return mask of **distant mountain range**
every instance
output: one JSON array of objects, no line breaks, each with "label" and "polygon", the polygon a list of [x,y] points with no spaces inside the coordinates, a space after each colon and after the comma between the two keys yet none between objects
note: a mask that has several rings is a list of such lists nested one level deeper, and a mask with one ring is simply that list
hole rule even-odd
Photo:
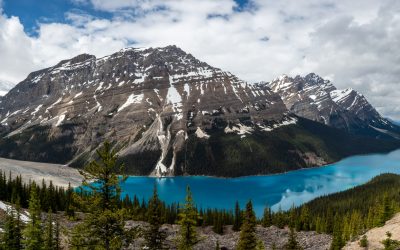
[{"label": "distant mountain range", "polygon": [[331,83],[312,73],[304,77],[294,77],[282,76],[270,82],[248,84],[234,75],[200,61],[174,45],[161,48],[129,48],[102,58],[84,54],[61,62],[53,67],[34,72],[8,92],[0,101],[0,156],[25,160],[60,163],[81,167],[95,157],[95,150],[106,140],[112,142],[130,174],[163,176],[188,175],[236,176],[274,173],[326,164],[354,154],[389,151],[400,147],[400,128],[380,115],[361,94],[353,90],[337,90]]},{"label": "distant mountain range", "polygon": [[298,76],[292,78],[284,75],[267,84],[273,91],[279,94],[289,111],[299,116],[319,122],[336,128],[343,129],[354,134],[361,134],[371,136],[382,137],[382,134],[400,139],[399,135],[400,133],[399,127],[389,120],[382,117],[370,103],[366,99],[362,94],[350,88],[342,90],[338,90],[330,81],[326,80],[315,74],[311,73],[304,77]]}]

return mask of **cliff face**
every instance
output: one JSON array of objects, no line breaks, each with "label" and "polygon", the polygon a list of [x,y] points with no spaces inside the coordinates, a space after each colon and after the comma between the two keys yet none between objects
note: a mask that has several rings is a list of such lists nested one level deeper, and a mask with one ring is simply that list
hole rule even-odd
[{"label": "cliff face", "polygon": [[[66,163],[72,166],[81,167],[95,156],[96,149],[106,140],[111,141],[127,167],[129,173],[144,175],[200,174],[230,176],[278,172],[303,167],[319,165],[344,156],[329,149],[320,149],[321,138],[310,130],[315,125],[297,116],[313,119],[310,111],[289,113],[287,106],[292,110],[285,97],[283,102],[276,88],[274,93],[266,84],[248,84],[235,76],[198,60],[175,46],[161,48],[136,49],[130,48],[102,58],[84,54],[61,62],[55,66],[32,73],[0,100],[0,156],[26,160]],[[385,142],[381,148],[368,150],[386,150],[394,148]],[[308,135],[300,138],[295,138],[300,134]],[[323,125],[322,130],[331,130]]]}]

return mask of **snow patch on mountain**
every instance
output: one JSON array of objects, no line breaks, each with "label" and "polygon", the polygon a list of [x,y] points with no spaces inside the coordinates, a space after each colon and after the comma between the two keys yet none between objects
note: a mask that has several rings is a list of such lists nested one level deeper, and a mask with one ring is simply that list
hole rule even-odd
[{"label": "snow patch on mountain", "polygon": [[229,133],[235,133],[239,135],[252,134],[252,132],[255,130],[251,127],[247,126],[240,123],[237,124],[231,126],[233,127],[230,127],[229,124],[226,128],[225,126],[224,132],[228,134]]},{"label": "snow patch on mountain", "polygon": [[338,102],[339,102],[348,97],[349,95],[353,90],[354,89],[348,88],[347,89],[341,90],[334,90],[330,92],[331,97],[333,101]]},{"label": "snow patch on mountain", "polygon": [[118,108],[118,112],[122,111],[124,109],[133,104],[136,104],[141,103],[144,97],[144,95],[142,94],[137,95],[133,94],[131,94],[123,105]]},{"label": "snow patch on mountain", "polygon": [[[10,205],[3,203],[5,202],[0,201],[0,209],[8,213],[9,215],[11,212],[11,210],[14,214],[15,217],[17,214],[17,212],[15,208]],[[20,218],[22,222],[26,223],[30,221],[29,214],[29,212],[25,211],[21,211],[20,214]]]},{"label": "snow patch on mountain", "polygon": [[167,99],[167,103],[168,103],[172,104],[173,110],[176,114],[177,120],[181,120],[183,118],[182,109],[182,98],[178,91],[177,90],[174,85],[170,84],[172,85],[168,88]]},{"label": "snow patch on mountain", "polygon": [[61,125],[64,120],[66,116],[65,114],[61,114],[58,119],[55,125],[57,127]]},{"label": "snow patch on mountain", "polygon": [[285,119],[284,119],[280,122],[269,126],[265,126],[260,124],[258,125],[262,130],[263,131],[269,132],[274,130],[275,129],[285,126],[292,125],[296,124],[298,121],[298,119],[294,117],[289,117]]},{"label": "snow patch on mountain", "polygon": [[197,129],[195,133],[198,138],[202,138],[207,139],[211,136],[209,135],[205,132],[199,127],[197,127]]}]

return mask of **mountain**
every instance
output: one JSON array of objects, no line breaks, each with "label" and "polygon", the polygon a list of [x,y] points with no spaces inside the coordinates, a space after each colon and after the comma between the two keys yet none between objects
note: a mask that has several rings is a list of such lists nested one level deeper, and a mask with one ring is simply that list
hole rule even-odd
[{"label": "mountain", "polygon": [[400,139],[400,127],[394,124],[389,120],[382,117],[362,94],[350,88],[339,90],[329,81],[322,78],[314,73],[310,73],[304,77],[298,76],[293,78],[285,75],[281,76],[266,84],[267,86],[280,95],[287,108],[296,115],[322,123],[336,128],[343,129],[351,133],[379,137],[393,138]]},{"label": "mountain", "polygon": [[235,176],[272,173],[325,164],[353,154],[388,151],[400,146],[400,142],[396,140],[350,135],[344,131],[338,130],[289,112],[280,96],[264,84],[248,84],[230,73],[211,66],[174,46],[160,48],[129,48],[102,58],[86,54],[62,61],[55,66],[31,73],[4,96],[0,104],[0,157],[67,164],[76,167],[81,167],[96,156],[95,151],[106,140],[110,141],[126,166],[128,173],[140,175],[202,175]]}]

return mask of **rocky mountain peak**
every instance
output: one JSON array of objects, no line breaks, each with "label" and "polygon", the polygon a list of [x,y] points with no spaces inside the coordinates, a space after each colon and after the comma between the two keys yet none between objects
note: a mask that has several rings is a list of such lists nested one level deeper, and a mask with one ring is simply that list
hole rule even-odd
[{"label": "rocky mountain peak", "polygon": [[93,158],[96,151],[105,140],[111,141],[131,174],[140,174],[160,176],[182,174],[247,175],[324,164],[333,158],[323,157],[330,150],[318,151],[325,133],[313,134],[316,127],[330,135],[333,130],[345,140],[350,136],[346,133],[337,131],[314,121],[349,130],[370,128],[382,134],[390,128],[381,126],[385,122],[363,96],[354,91],[339,91],[329,82],[314,74],[292,77],[285,75],[275,79],[269,83],[249,84],[232,74],[213,67],[175,46],[157,48],[128,48],[101,58],[85,54],[63,61],[52,67],[34,72],[8,92],[0,101],[0,156],[37,161],[55,162],[81,167]]},{"label": "rocky mountain peak", "polygon": [[[173,174],[175,170],[175,162],[170,157],[179,151],[188,136],[193,135],[203,139],[209,138],[206,131],[212,129],[226,129],[226,133],[246,136],[257,128],[270,130],[273,123],[283,121],[290,124],[295,120],[287,117],[287,110],[279,96],[265,86],[254,86],[246,83],[230,73],[211,66],[199,60],[175,46],[169,46],[160,48],[128,48],[107,56],[100,58],[85,54],[63,61],[52,67],[32,73],[5,96],[0,106],[0,131],[8,138],[13,138],[37,128],[44,129],[55,138],[70,134],[72,163],[82,158],[90,158],[93,151],[104,140],[116,141],[121,149],[120,154],[125,157],[136,155],[140,152],[153,152],[158,155],[157,160],[146,165],[154,175],[164,175]],[[67,127],[69,132],[63,132]]]},{"label": "rocky mountain peak", "polygon": [[294,113],[302,117],[313,120],[335,127],[347,130],[351,132],[362,131],[361,133],[370,133],[365,131],[384,129],[386,131],[395,129],[397,134],[399,129],[381,116],[362,94],[350,88],[339,90],[328,80],[326,80],[314,73],[310,73],[305,76],[285,77],[276,79],[268,84],[271,89],[280,95],[287,108]]}]

